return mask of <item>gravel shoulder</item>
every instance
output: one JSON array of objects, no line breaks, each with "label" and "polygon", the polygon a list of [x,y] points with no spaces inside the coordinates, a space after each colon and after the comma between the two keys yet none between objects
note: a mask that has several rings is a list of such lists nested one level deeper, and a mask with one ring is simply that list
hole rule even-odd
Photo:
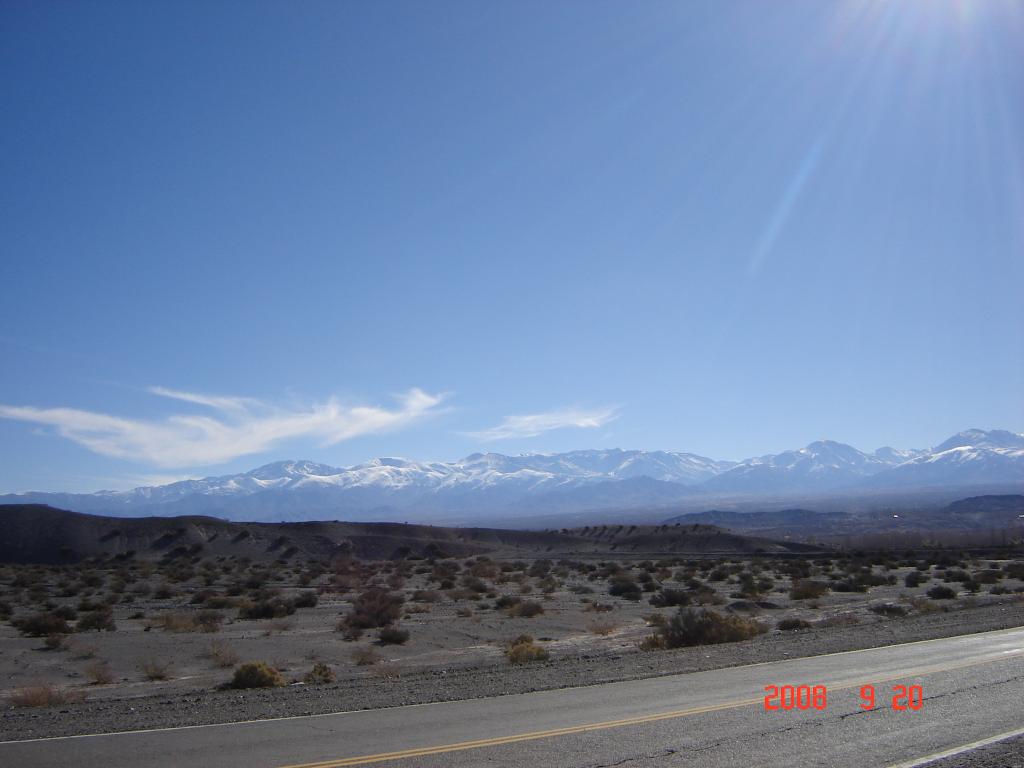
[{"label": "gravel shoulder", "polygon": [[1024,736],[1018,736],[988,745],[964,754],[950,757],[928,764],[928,768],[1024,768]]},{"label": "gravel shoulder", "polygon": [[[840,627],[824,627],[794,632],[774,632],[743,642],[670,651],[559,651],[547,662],[515,666],[500,661],[455,668],[405,671],[391,676],[385,668],[370,676],[342,678],[329,685],[292,685],[285,688],[253,690],[206,690],[146,695],[131,698],[87,700],[81,703],[45,709],[5,709],[0,716],[0,741],[168,727],[176,727],[304,715],[486,697],[684,673],[895,644],[1007,628],[1024,626],[1024,602],[1010,598],[997,603],[954,611]],[[1018,765],[1021,758],[1016,762],[954,762],[941,768],[957,765]],[[1024,747],[1024,741],[1017,739],[1007,746],[1016,757]]]}]

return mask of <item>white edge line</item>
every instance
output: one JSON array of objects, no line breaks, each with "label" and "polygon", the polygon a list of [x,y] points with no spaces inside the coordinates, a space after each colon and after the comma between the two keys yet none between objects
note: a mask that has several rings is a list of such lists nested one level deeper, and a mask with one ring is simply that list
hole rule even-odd
[{"label": "white edge line", "polygon": [[924,757],[892,765],[888,768],[915,768],[935,762],[945,758],[954,756],[1024,734],[1024,728],[1020,728],[1013,731],[1009,731],[994,736],[979,740]]},{"label": "white edge line", "polygon": [[[1001,629],[881,646],[800,657],[787,658],[692,672],[678,673],[604,683],[527,692],[523,694],[513,694],[402,705],[397,707],[382,707],[302,715],[297,715],[224,722],[81,734],[0,741],[1,745],[126,735],[242,725],[328,717],[351,714],[364,714],[386,709],[401,709],[460,703],[467,701],[491,698],[501,698],[507,695],[532,695],[594,687],[598,685],[616,685],[636,683],[645,680],[709,672],[765,666],[773,664],[871,652],[945,641],[964,640],[999,634],[1006,634],[1021,631],[1024,627],[1012,627]],[[889,768],[905,768],[902,766],[892,766]]]}]

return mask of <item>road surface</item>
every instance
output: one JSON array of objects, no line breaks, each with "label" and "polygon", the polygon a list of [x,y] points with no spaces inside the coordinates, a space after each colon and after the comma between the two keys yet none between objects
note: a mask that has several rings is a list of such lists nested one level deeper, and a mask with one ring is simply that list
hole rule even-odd
[{"label": "road surface", "polygon": [[[473,700],[253,722],[0,743],[0,765],[126,768],[167,768],[211,766],[222,768],[325,768],[372,765],[388,768],[463,768],[487,766],[579,768],[681,766],[763,768],[805,766],[864,768],[923,765],[927,758],[1024,730],[1024,627],[879,648],[650,679]],[[825,709],[765,711],[765,685],[827,686]],[[895,685],[921,685],[922,702],[919,710],[894,711],[891,701]],[[869,683],[875,687],[875,707],[865,710],[860,688]]]}]

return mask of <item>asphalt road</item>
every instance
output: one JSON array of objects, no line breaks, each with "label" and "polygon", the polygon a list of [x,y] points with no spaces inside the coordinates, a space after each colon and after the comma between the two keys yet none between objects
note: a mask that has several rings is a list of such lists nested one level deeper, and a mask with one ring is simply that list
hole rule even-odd
[{"label": "asphalt road", "polygon": [[[320,768],[373,765],[409,768],[499,766],[549,767],[650,766],[754,767],[828,766],[833,768],[919,765],[923,759],[1024,729],[1024,627],[880,648],[659,678],[483,699],[255,722],[0,743],[0,765],[136,768],[217,766],[221,768]],[[825,709],[765,711],[765,685],[827,686]],[[921,685],[921,709],[897,711],[891,707],[894,685]],[[864,709],[859,691],[864,684],[874,684],[875,708]]]}]

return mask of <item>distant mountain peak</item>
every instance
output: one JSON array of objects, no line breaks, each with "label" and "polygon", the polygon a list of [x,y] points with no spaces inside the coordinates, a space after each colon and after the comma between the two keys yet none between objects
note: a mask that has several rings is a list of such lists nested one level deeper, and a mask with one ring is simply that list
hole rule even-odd
[{"label": "distant mountain peak", "polygon": [[260,479],[273,479],[297,475],[318,475],[322,476],[336,474],[343,470],[309,460],[282,460],[263,465],[247,473],[249,476]]},{"label": "distant mountain peak", "polygon": [[1005,430],[992,430],[970,429],[957,433],[933,449],[936,453],[964,447],[973,447],[1015,449],[1024,449],[1024,435]]},{"label": "distant mountain peak", "polygon": [[239,520],[368,519],[436,520],[452,513],[479,520],[503,516],[664,505],[698,495],[709,496],[811,494],[958,486],[984,493],[1024,484],[1024,435],[1004,430],[969,429],[954,435],[932,450],[902,450],[884,446],[869,454],[836,440],[820,439],[799,448],[737,462],[717,460],[691,453],[614,448],[508,455],[492,452],[472,454],[454,462],[420,462],[398,457],[380,457],[349,467],[335,467],[305,459],[274,461],[248,472],[123,491],[88,494],[17,494],[0,497],[0,502],[50,504],[80,511],[123,515],[164,515],[205,514]]}]

